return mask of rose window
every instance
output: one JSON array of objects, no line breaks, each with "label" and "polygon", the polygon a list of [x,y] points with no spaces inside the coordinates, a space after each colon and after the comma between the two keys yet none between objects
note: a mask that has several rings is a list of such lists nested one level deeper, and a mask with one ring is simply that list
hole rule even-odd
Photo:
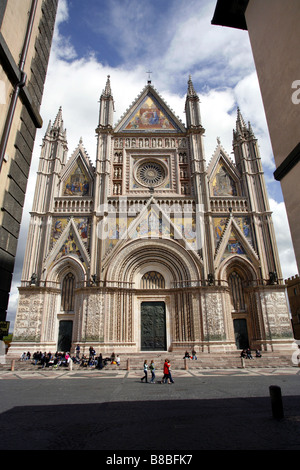
[{"label": "rose window", "polygon": [[147,186],[154,187],[160,185],[164,180],[166,175],[164,167],[160,163],[151,161],[149,162],[145,162],[141,164],[138,168],[136,172],[136,177],[138,181],[142,184]]}]

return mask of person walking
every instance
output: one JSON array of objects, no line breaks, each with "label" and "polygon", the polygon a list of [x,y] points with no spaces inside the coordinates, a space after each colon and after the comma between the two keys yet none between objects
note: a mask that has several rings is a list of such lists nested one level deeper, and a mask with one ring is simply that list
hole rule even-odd
[{"label": "person walking", "polygon": [[[165,359],[163,371],[164,373],[162,382],[165,383],[174,383],[174,382],[171,375],[170,368],[171,367],[170,362],[168,359]],[[170,380],[170,382],[167,381]]]},{"label": "person walking", "polygon": [[144,363],[144,375],[141,379],[142,382],[145,379],[146,384],[148,381],[148,367],[147,360],[145,360]]},{"label": "person walking", "polygon": [[155,367],[153,359],[150,364],[150,370],[152,375],[151,378],[150,383],[155,383]]},{"label": "person walking", "polygon": [[168,366],[169,372],[168,377],[170,381],[170,383],[174,383],[174,381],[172,377],[171,370],[171,365],[169,359],[168,361]]}]

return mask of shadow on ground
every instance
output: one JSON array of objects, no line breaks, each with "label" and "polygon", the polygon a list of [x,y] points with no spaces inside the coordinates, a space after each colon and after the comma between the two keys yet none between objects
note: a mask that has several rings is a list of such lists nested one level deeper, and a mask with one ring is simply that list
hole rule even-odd
[{"label": "shadow on ground", "polygon": [[174,451],[203,450],[300,450],[300,420],[299,397],[289,396],[284,399],[284,419],[278,420],[273,418],[269,400],[265,398],[250,398],[191,400],[116,402],[94,404],[43,406],[27,406],[15,407],[0,415],[0,450],[123,450],[130,451],[149,450]]}]

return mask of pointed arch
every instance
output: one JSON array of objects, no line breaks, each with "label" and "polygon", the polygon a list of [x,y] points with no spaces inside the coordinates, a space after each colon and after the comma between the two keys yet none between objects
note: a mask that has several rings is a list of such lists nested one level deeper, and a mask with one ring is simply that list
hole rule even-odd
[{"label": "pointed arch", "polygon": [[248,258],[257,269],[259,264],[259,259],[257,254],[254,249],[251,243],[251,239],[248,239],[241,229],[236,220],[231,216],[225,221],[224,228],[216,247],[215,256],[215,266],[221,266],[221,262],[226,258],[230,258],[238,253],[240,258]]},{"label": "pointed arch", "polygon": [[216,273],[216,277],[220,282],[224,281],[227,285],[230,274],[234,271],[238,274],[244,283],[248,283],[255,282],[259,277],[258,266],[254,266],[247,258],[237,255],[233,255],[223,260],[218,269]]},{"label": "pointed arch", "polygon": [[62,283],[64,278],[68,273],[72,273],[75,278],[75,287],[79,285],[84,283],[87,279],[87,273],[85,268],[82,262],[78,259],[72,256],[66,256],[53,263],[46,275],[45,281],[51,283],[58,285],[62,288]]},{"label": "pointed arch", "polygon": [[64,277],[62,281],[61,294],[61,309],[65,311],[73,311],[74,309],[74,302],[75,280],[75,276],[72,272],[68,272]]},{"label": "pointed arch", "polygon": [[47,273],[51,268],[53,264],[60,260],[73,258],[79,261],[84,267],[85,271],[89,265],[90,259],[89,254],[75,223],[72,217],[71,218],[54,246],[48,255],[45,264],[44,269],[44,273]]},{"label": "pointed arch", "polygon": [[71,156],[60,175],[60,196],[71,196],[75,197],[90,196],[93,194],[93,186],[94,170],[91,162],[83,146],[81,138],[79,144]]}]

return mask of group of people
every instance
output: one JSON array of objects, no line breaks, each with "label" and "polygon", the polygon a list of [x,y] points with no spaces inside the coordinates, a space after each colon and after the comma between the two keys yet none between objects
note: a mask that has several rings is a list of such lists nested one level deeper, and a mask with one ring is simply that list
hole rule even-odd
[{"label": "group of people", "polygon": [[108,363],[115,364],[120,367],[120,356],[113,352],[110,357],[103,358],[102,353],[97,356],[94,348],[91,345],[89,349],[89,354],[87,357],[84,353],[80,358],[80,347],[78,344],[75,349],[75,356],[73,359],[74,363],[78,364],[83,367],[94,367],[98,369],[104,368]]},{"label": "group of people", "polygon": [[188,359],[197,360],[196,352],[193,348],[192,353],[192,355],[190,355],[188,351],[186,351],[184,356],[183,359]]},{"label": "group of people", "polygon": [[71,362],[79,365],[83,367],[94,367],[100,369],[104,367],[109,363],[113,364],[120,365],[120,356],[113,352],[110,357],[103,358],[101,352],[97,357],[95,349],[91,346],[89,349],[89,354],[87,355],[84,354],[80,355],[80,347],[78,344],[75,349],[75,355],[73,356],[68,352],[61,352],[57,351],[56,353],[37,351],[32,354],[28,351],[21,354],[20,361],[27,361],[32,359],[32,363],[35,365],[41,364],[42,368],[49,367],[57,368],[61,366],[69,366]]},{"label": "group of people", "polygon": [[[249,347],[247,348],[242,350],[241,353],[241,358],[252,359],[253,359],[252,353],[250,348]],[[256,349],[255,352],[255,357],[262,357],[260,350]]]},{"label": "group of people", "polygon": [[67,352],[61,352],[57,351],[57,352],[53,354],[50,352],[35,351],[32,356],[33,362],[34,365],[41,364],[42,368],[48,367],[52,366],[53,368],[57,368],[60,366],[68,366],[72,359],[71,358],[70,354]]},{"label": "group of people", "polygon": [[[151,378],[150,383],[155,383],[155,378],[156,378],[154,361],[152,359],[149,367],[146,359],[144,362],[144,366],[143,370],[144,372],[144,376],[140,379],[142,383],[144,379],[147,384],[148,380],[148,370],[150,370],[151,374]],[[161,383],[174,383],[171,372],[171,365],[169,360],[167,359],[166,358],[163,367],[163,375]]]},{"label": "group of people", "polygon": [[25,361],[30,360],[31,356],[31,353],[28,351],[27,353],[25,352],[22,353],[20,357],[20,361]]}]

